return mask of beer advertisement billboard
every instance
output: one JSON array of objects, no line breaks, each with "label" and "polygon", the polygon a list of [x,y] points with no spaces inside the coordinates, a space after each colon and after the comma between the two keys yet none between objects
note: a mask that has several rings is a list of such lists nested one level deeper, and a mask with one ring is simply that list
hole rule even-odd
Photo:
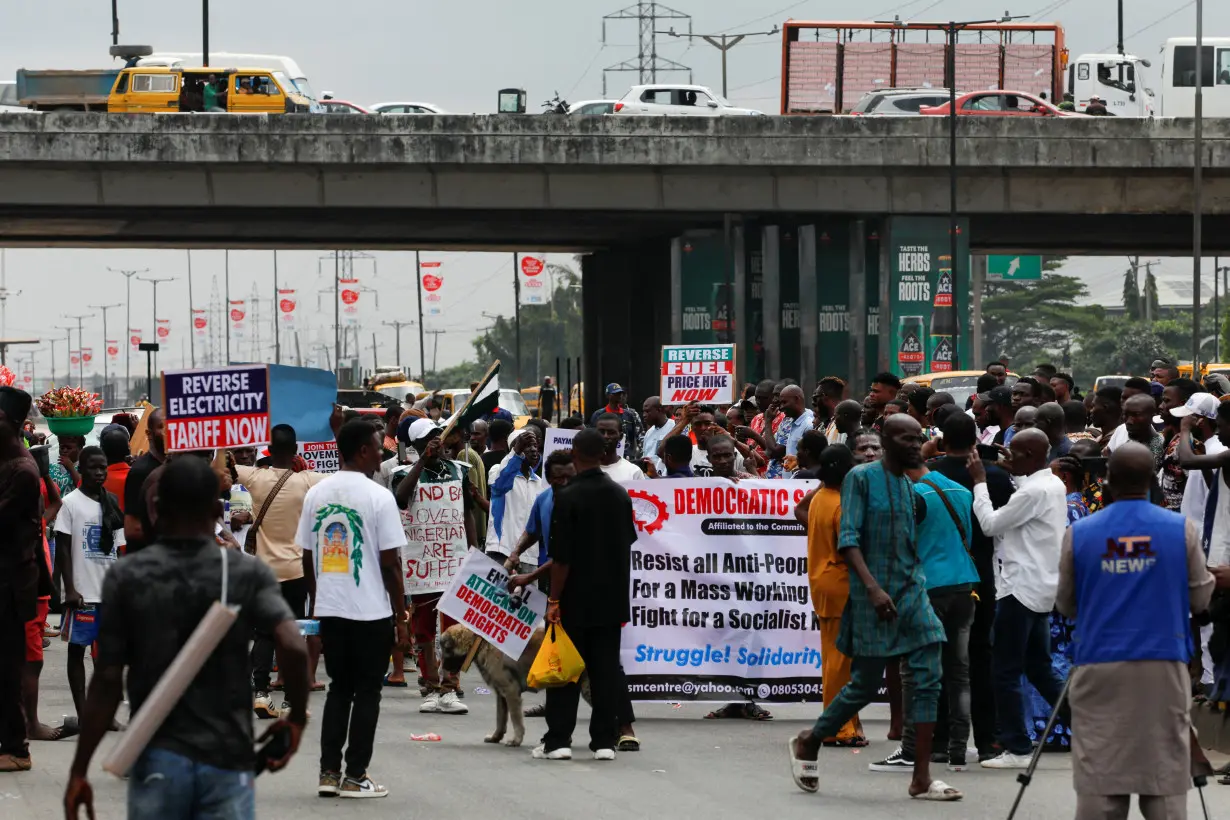
[{"label": "beer advertisement billboard", "polygon": [[681,277],[680,288],[681,342],[685,344],[704,344],[725,343],[733,339],[727,315],[727,301],[726,278],[723,266],[725,260],[723,238],[721,231],[692,231],[676,241]]},{"label": "beer advertisement billboard", "polygon": [[954,268],[950,245],[949,220],[945,217],[892,217],[888,224],[889,258],[891,280],[889,284],[891,367],[901,377],[971,368],[968,313],[970,284],[968,221],[960,220],[958,230],[958,264]]},{"label": "beer advertisement billboard", "polygon": [[[837,376],[849,382],[855,377],[850,368],[850,331],[851,327],[850,300],[850,220],[835,220],[816,225],[817,327],[817,377]],[[877,223],[868,221],[865,228],[865,249],[864,253],[866,321],[866,371],[863,375],[867,382],[878,372],[879,270],[879,236]]]}]

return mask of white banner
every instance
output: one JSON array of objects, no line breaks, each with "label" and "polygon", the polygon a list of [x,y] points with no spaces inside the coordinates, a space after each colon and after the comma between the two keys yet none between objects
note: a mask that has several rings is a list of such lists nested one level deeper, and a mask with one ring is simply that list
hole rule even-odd
[{"label": "white banner", "polygon": [[129,334],[130,352],[138,352],[142,339],[142,333],[140,329],[130,329]]},{"label": "white banner", "polygon": [[420,263],[421,288],[423,293],[424,315],[431,316],[442,316],[443,276],[441,270],[441,263],[437,261]]},{"label": "white banner", "polygon": [[296,291],[293,289],[278,289],[278,314],[283,328],[290,330],[294,329],[297,304]]},{"label": "white banner", "polygon": [[[553,452],[562,449],[571,449],[573,440],[578,430],[553,427],[548,429],[546,439],[542,451],[543,460]],[[625,441],[622,437],[617,447],[617,455],[623,457],[625,446]]]},{"label": "white banner", "polygon": [[78,366],[81,362],[81,356],[80,351],[76,350],[70,350],[70,364],[74,367]]},{"label": "white banner", "polygon": [[119,351],[119,340],[108,340],[106,343],[106,354],[109,360],[114,361],[117,359]]},{"label": "white banner", "polygon": [[816,481],[694,479],[627,482],[639,533],[631,554],[631,621],[623,631],[621,656],[633,700],[794,701],[821,701],[820,638],[809,597],[806,527],[793,518],[794,507]]},{"label": "white banner", "polygon": [[470,550],[437,606],[438,611],[463,624],[514,661],[520,658],[538,622],[543,619],[548,597],[535,587],[523,588],[520,606],[513,608],[507,588],[508,574],[501,565],[478,550]]},{"label": "white banner", "polygon": [[192,309],[193,331],[197,337],[204,337],[207,332],[208,324],[207,311],[204,309]]},{"label": "white banner", "polygon": [[229,310],[228,317],[231,324],[231,334],[236,338],[244,338],[246,329],[246,313],[245,300],[231,300],[229,304]]},{"label": "white banner", "polygon": [[520,257],[519,268],[517,272],[521,305],[545,305],[549,303],[551,297],[550,278],[547,271],[545,254],[528,254]]},{"label": "white banner", "polygon": [[308,470],[321,473],[336,473],[340,467],[340,459],[337,450],[336,442],[331,440],[324,442],[298,442],[298,454],[304,459]]},{"label": "white banner", "polygon": [[83,348],[81,352],[82,360],[83,364],[90,364],[92,361],[92,348]]},{"label": "white banner", "polygon": [[170,319],[156,319],[156,340],[161,344],[165,344],[169,339],[171,332]]},{"label": "white banner", "polygon": [[469,479],[463,478],[426,483],[421,478],[406,509],[400,512],[409,544],[401,550],[405,560],[404,589],[406,594],[441,592],[448,588],[468,550],[463,513],[463,482]]},{"label": "white banner", "polygon": [[360,291],[358,278],[344,278],[339,280],[339,287],[340,309],[344,322],[348,325],[354,325],[358,324]]}]

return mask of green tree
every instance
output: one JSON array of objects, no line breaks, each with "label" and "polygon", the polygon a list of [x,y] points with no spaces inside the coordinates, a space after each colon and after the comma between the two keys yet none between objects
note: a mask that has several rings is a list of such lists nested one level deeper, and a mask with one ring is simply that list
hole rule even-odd
[{"label": "green tree", "polygon": [[1141,307],[1141,299],[1136,267],[1133,263],[1124,274],[1123,293],[1122,297],[1126,315],[1129,319],[1139,320],[1142,314]]},{"label": "green tree", "polygon": [[423,378],[423,384],[429,389],[442,389],[468,387],[471,382],[480,379],[485,372],[487,365],[472,361],[466,360],[454,366],[437,371],[428,371]]},{"label": "green tree", "polygon": [[1142,294],[1142,300],[1143,304],[1141,310],[1144,317],[1154,318],[1158,317],[1159,300],[1157,284],[1156,278],[1151,269],[1153,264],[1149,262],[1146,266],[1146,275],[1145,282]]},{"label": "green tree", "polygon": [[1087,289],[1080,279],[1055,272],[1063,258],[1056,258],[1045,261],[1043,279],[1033,282],[987,282],[982,305],[984,353],[988,360],[1004,354],[1010,355],[1014,371],[1023,372],[1040,362],[1058,359],[1057,352],[1068,348],[1079,334],[1089,332],[1102,325],[1102,310],[1099,306],[1083,307],[1076,305],[1076,299],[1087,295]]},{"label": "green tree", "polygon": [[499,316],[487,331],[473,342],[479,363],[488,363],[496,359],[501,359],[501,385],[515,386],[517,372],[521,377],[521,388],[537,384],[544,375],[554,375],[557,358],[575,357],[583,348],[580,279],[570,267],[549,263],[546,268],[552,279],[553,292],[550,304],[522,306],[520,310],[521,328],[521,361],[518,369],[516,358],[516,324],[514,318]]}]

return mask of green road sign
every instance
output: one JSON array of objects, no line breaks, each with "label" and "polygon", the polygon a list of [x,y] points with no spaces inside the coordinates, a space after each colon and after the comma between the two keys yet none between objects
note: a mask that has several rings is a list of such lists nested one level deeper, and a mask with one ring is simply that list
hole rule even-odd
[{"label": "green road sign", "polygon": [[1016,281],[1040,280],[1042,275],[1042,256],[1036,256],[988,255],[987,260],[987,280]]}]

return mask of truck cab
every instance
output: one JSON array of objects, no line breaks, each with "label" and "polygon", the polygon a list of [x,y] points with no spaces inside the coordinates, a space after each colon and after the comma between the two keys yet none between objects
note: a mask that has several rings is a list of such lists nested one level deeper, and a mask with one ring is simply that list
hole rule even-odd
[{"label": "truck cab", "polygon": [[1142,69],[1150,67],[1150,62],[1129,54],[1084,54],[1069,62],[1066,92],[1071,93],[1078,113],[1086,110],[1093,95],[1103,100],[1111,115],[1123,117],[1152,117],[1156,114],[1154,91],[1146,86]]}]

